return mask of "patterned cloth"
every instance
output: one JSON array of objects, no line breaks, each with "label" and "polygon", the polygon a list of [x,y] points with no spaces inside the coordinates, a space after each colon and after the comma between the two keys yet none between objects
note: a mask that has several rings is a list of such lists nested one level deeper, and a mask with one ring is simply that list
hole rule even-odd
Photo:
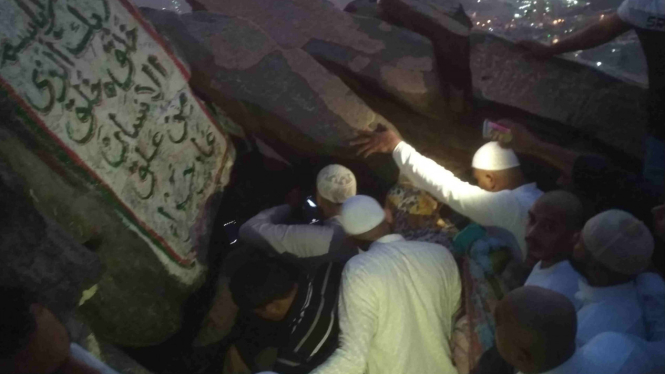
[{"label": "patterned cloth", "polygon": [[415,187],[406,181],[395,186],[389,190],[386,201],[386,206],[393,214],[393,231],[403,236],[407,240],[424,241],[442,245],[452,250],[452,238],[459,232],[449,217],[444,219],[439,214],[441,204],[428,193]]}]

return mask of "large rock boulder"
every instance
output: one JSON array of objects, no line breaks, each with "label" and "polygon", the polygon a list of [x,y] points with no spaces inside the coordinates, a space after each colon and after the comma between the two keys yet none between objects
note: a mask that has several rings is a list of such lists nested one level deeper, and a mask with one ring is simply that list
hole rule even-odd
[{"label": "large rock boulder", "polygon": [[304,156],[325,155],[347,158],[354,157],[349,151],[349,141],[354,137],[357,130],[372,127],[379,123],[391,126],[389,122],[370,108],[337,77],[329,72],[307,53],[298,48],[283,48],[255,24],[244,19],[215,13],[197,12],[180,16],[170,12],[144,9],[144,14],[155,26],[180,52],[191,66],[193,71],[192,84],[210,100],[215,103],[253,135],[273,146],[285,157],[295,160]]},{"label": "large rock boulder", "polygon": [[460,112],[470,108],[472,95],[469,36],[472,25],[461,4],[456,0],[382,0],[378,3],[381,18],[419,33],[429,38],[433,44],[442,87],[446,89],[453,109]]},{"label": "large rock boulder", "polygon": [[562,59],[540,60],[529,55],[522,49],[510,42],[490,34],[480,33],[473,33],[471,38],[472,52],[471,66],[473,73],[473,84],[475,89],[484,99],[518,108],[575,128],[610,145],[636,157],[643,157],[643,139],[647,119],[643,101],[645,93],[643,88],[620,80],[587,66]]},{"label": "large rock boulder", "polygon": [[[13,173],[5,163],[0,162],[0,284],[25,288],[35,294],[39,302],[45,305],[64,321],[69,319],[79,302],[83,291],[94,286],[100,278],[102,270],[100,259],[96,254],[76,241],[52,220],[44,216],[32,206],[27,198],[21,194],[24,187],[21,180]],[[5,132],[0,132],[0,144],[5,145]]]},{"label": "large rock boulder", "polygon": [[[216,211],[218,198],[228,180],[235,151],[224,132],[188,87],[189,72],[127,0],[90,1],[71,0],[54,4],[46,10],[37,3],[0,2],[0,39],[4,40],[0,69],[0,130],[0,158],[21,182],[23,195],[29,196],[39,212],[59,225],[78,243],[84,243],[99,256],[104,271],[98,282],[86,292],[77,311],[102,341],[132,346],[152,345],[161,342],[179,329],[182,303],[204,280],[207,268],[204,262],[210,231],[211,211]],[[52,270],[41,263],[39,269]]]},{"label": "large rock boulder", "polygon": [[191,0],[190,3],[198,3],[210,11],[229,16],[241,17],[252,22],[259,27],[283,49],[303,49],[329,68],[345,70],[353,78],[373,86],[379,91],[424,114],[436,117],[444,116],[447,102],[441,92],[434,55],[431,44],[427,39],[408,30],[392,26],[378,19],[358,17],[337,9],[330,3],[320,0],[295,0],[283,1],[235,0],[220,1],[210,0]]}]

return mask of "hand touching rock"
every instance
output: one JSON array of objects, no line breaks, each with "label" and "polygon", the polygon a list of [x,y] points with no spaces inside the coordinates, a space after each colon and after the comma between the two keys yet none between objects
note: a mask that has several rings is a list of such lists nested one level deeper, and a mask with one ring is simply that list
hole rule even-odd
[{"label": "hand touching rock", "polygon": [[356,154],[365,158],[374,153],[392,153],[396,146],[401,142],[401,138],[393,131],[388,129],[383,125],[379,125],[375,131],[359,130],[358,135],[350,144],[358,147]]}]

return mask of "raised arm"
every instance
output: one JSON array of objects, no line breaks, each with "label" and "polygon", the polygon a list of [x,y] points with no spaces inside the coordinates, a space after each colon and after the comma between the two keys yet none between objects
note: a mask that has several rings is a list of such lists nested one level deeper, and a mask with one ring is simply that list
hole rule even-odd
[{"label": "raised arm", "polygon": [[520,207],[519,203],[510,191],[490,192],[461,180],[452,173],[432,160],[420,154],[413,147],[402,141],[394,150],[393,157],[401,172],[405,174],[416,186],[428,192],[440,201],[448,205],[454,210],[481,225],[509,228],[520,218]]},{"label": "raised arm", "polygon": [[504,146],[513,148],[515,151],[528,154],[542,159],[566,175],[571,176],[575,162],[582,153],[566,149],[555,144],[551,144],[540,140],[522,125],[510,120],[503,119],[498,122],[511,130],[513,137],[510,143]]},{"label": "raised arm", "polygon": [[530,50],[539,57],[549,57],[560,54],[573,51],[588,49],[607,43],[622,34],[630,30],[631,26],[622,20],[617,13],[613,14],[594,23],[568,37],[561,40],[557,43],[549,45],[545,45],[535,41],[531,40],[520,41],[518,44]]},{"label": "raised arm", "polygon": [[366,157],[374,153],[392,153],[394,159],[401,172],[407,176],[416,186],[428,192],[440,201],[447,204],[457,212],[482,225],[504,227],[511,227],[519,217],[519,203],[509,191],[489,192],[461,180],[452,173],[432,160],[420,154],[412,147],[403,141],[391,130],[384,129],[375,132],[361,131],[359,137],[350,144],[359,146],[357,154]]},{"label": "raised arm", "polygon": [[242,225],[239,232],[240,238],[245,242],[265,250],[273,250],[279,253],[290,253],[298,257],[309,257],[323,255],[328,252],[334,232],[332,228],[321,226],[300,224],[296,225],[288,225],[284,223],[290,215],[292,208],[288,205],[281,205],[261,212]]}]

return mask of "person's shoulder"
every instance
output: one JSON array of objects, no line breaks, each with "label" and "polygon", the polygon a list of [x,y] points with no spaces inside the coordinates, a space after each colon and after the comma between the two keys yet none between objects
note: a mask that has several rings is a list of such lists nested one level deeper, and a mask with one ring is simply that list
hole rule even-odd
[{"label": "person's shoulder", "polygon": [[625,22],[635,27],[658,31],[665,31],[665,0],[625,0],[619,7],[617,11],[618,16]]},{"label": "person's shoulder", "polygon": [[[624,333],[612,332],[602,332],[591,339],[580,349],[586,361],[595,366],[601,368],[605,367],[611,370],[616,370],[630,365],[635,369],[634,365],[642,365],[644,360],[649,361],[649,357],[647,354],[637,342],[638,337]],[[638,370],[634,372],[642,372]]]}]

